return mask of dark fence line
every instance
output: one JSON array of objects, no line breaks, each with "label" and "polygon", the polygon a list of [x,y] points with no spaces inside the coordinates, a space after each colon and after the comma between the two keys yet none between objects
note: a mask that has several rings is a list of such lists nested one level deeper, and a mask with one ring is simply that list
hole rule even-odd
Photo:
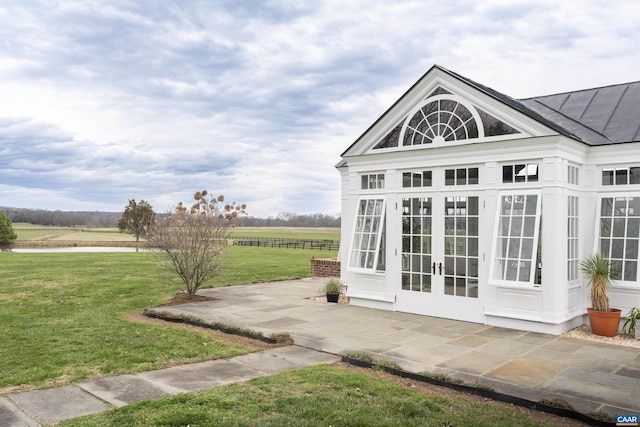
[{"label": "dark fence line", "polygon": [[331,240],[309,239],[268,238],[266,237],[250,237],[244,236],[236,237],[232,237],[234,246],[251,246],[260,247],[283,248],[305,249],[324,250],[339,250],[339,241]]}]

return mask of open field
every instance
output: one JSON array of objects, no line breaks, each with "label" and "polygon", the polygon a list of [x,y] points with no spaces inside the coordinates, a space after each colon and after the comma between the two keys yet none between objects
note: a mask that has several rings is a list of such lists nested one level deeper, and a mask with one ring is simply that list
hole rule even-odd
[{"label": "open field", "polygon": [[[145,308],[167,302],[178,289],[163,282],[152,253],[0,253],[0,310],[3,320],[0,324],[0,358],[3,362],[0,392],[15,389],[48,387],[108,375],[149,370],[176,364],[231,356],[256,349],[210,339],[198,332],[177,330],[170,326],[161,327],[131,322],[126,317]],[[230,247],[227,256],[228,267],[223,276],[214,281],[213,286],[275,280],[310,276],[310,256],[321,254],[311,251]]]},{"label": "open field", "polygon": [[[14,228],[18,236],[17,243],[22,245],[26,242],[31,242],[35,245],[46,245],[42,242],[54,242],[53,245],[67,242],[85,244],[89,242],[104,245],[104,243],[135,242],[135,237],[126,233],[122,233],[116,228],[87,228],[51,227],[20,223],[15,223]],[[340,228],[309,228],[287,227],[239,227],[232,231],[231,236],[244,237],[278,238],[295,239],[331,240],[340,241]]]}]

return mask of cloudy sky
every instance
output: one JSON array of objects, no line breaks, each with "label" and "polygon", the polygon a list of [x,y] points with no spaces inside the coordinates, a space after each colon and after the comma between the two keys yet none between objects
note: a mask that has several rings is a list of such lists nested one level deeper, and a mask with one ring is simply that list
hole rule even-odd
[{"label": "cloudy sky", "polygon": [[0,0],[0,206],[69,210],[122,211],[130,198],[146,199],[160,212],[202,188],[248,205],[249,215],[264,217],[284,212],[339,214],[340,178],[334,167],[343,151],[435,63],[516,98],[547,94],[640,80],[640,1],[483,0],[403,1],[375,0],[201,0]]}]

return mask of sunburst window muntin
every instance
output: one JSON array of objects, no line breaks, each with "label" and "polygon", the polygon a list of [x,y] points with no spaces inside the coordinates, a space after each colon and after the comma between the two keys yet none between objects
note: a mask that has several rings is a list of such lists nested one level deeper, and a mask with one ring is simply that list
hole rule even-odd
[{"label": "sunburst window muntin", "polygon": [[428,144],[439,145],[447,142],[480,138],[484,138],[484,131],[481,118],[476,109],[469,103],[457,96],[448,94],[442,94],[427,98],[424,102],[415,107],[407,116],[404,122],[399,139],[404,147]]}]

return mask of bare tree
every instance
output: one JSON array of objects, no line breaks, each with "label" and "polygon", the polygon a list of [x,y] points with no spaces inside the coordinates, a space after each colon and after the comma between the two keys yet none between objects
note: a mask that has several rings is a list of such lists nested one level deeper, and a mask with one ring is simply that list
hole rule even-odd
[{"label": "bare tree", "polygon": [[161,262],[165,269],[177,275],[181,282],[182,291],[186,293],[189,299],[193,298],[200,287],[220,274],[221,268],[221,256],[228,245],[227,240],[238,216],[245,214],[246,205],[224,204],[224,196],[213,197],[208,196],[207,190],[194,194],[195,204],[190,208],[183,207],[182,201],[168,213],[157,220],[147,239],[160,255]]}]

